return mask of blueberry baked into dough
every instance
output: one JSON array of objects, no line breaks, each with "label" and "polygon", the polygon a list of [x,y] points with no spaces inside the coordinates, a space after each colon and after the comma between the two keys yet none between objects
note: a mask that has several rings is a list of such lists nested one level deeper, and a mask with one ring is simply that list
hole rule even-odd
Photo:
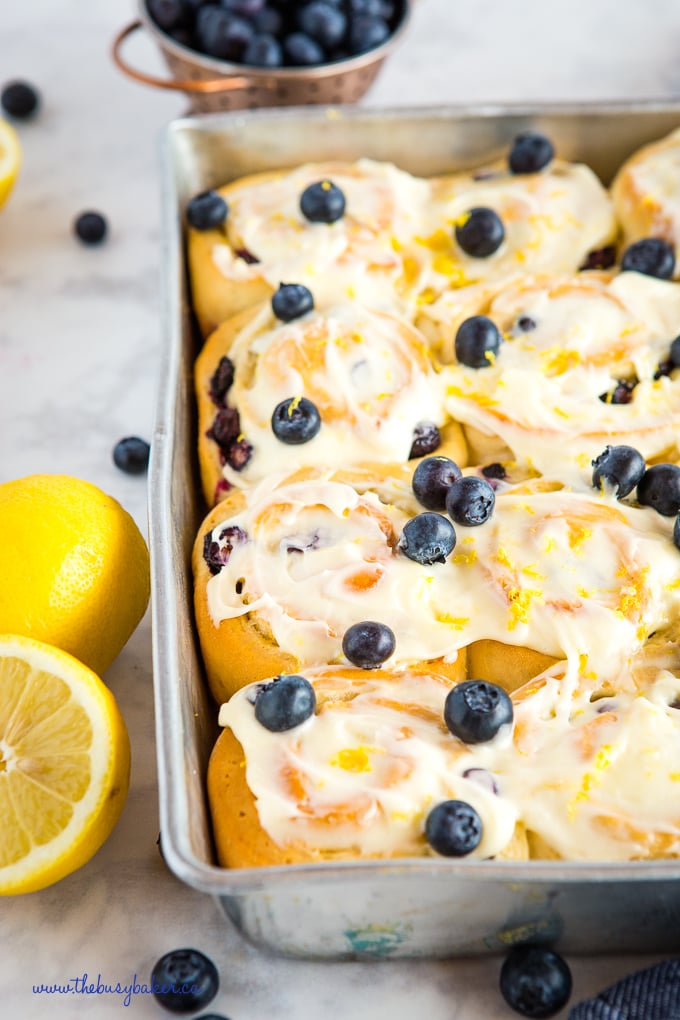
[{"label": "blueberry baked into dough", "polygon": [[[208,338],[195,364],[198,413],[198,454],[205,499],[209,506],[219,501],[233,487],[240,488],[305,466],[338,467],[367,463],[383,464],[400,463],[437,452],[465,465],[466,451],[461,429],[445,411],[445,381],[424,337],[413,325],[389,312],[370,309],[351,301],[280,318],[276,315],[277,299],[287,288],[279,288],[273,300],[228,320]],[[288,297],[287,314],[294,307]],[[301,287],[304,296],[312,293]]]}]

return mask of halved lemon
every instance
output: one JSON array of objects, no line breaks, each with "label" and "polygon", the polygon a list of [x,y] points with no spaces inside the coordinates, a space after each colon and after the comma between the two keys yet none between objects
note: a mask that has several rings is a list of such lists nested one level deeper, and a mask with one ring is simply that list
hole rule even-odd
[{"label": "halved lemon", "polygon": [[21,150],[18,136],[13,127],[4,120],[0,119],[0,207],[4,203],[13,186],[19,170],[21,159]]},{"label": "halved lemon", "polygon": [[118,819],[126,799],[129,782],[130,748],[125,723],[112,693],[92,671],[67,653],[29,638],[7,635],[0,637],[0,895],[30,892],[49,886],[86,863],[107,839]]}]

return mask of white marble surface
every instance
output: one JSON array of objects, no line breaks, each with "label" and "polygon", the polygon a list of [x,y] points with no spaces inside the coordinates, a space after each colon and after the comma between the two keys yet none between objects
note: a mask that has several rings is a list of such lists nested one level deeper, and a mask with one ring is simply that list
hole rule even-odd
[{"label": "white marble surface", "polygon": [[[21,76],[36,83],[44,98],[39,117],[19,126],[25,159],[17,190],[0,216],[0,482],[37,471],[66,472],[93,481],[119,499],[146,527],[145,480],[124,476],[112,465],[110,451],[122,434],[151,434],[160,342],[159,292],[160,218],[156,143],[165,122],[186,110],[184,98],[128,83],[113,67],[107,53],[114,32],[134,14],[132,0],[31,0],[2,6],[0,82]],[[34,995],[31,986],[89,975],[110,983],[146,980],[154,960],[170,948],[193,944],[211,955],[221,971],[222,989],[212,1008],[235,1020],[258,1020],[263,1017],[341,1020],[407,1019],[416,1013],[434,1020],[501,1020],[512,1015],[497,993],[498,960],[365,964],[316,964],[272,959],[247,946],[218,913],[211,900],[181,885],[166,869],[155,846],[158,832],[149,621],[148,615],[105,678],[117,696],[131,732],[133,751],[132,787],[124,815],[108,843],[85,868],[46,891],[3,901],[0,907],[0,1015],[25,1019],[117,1016],[126,1008],[117,997]],[[365,101],[371,105],[563,99],[665,98],[680,94],[680,6],[673,0],[658,0],[652,5],[623,0],[475,0],[419,0],[409,34]],[[570,959],[575,979],[574,1002],[651,958]],[[70,235],[72,217],[89,206],[107,213],[111,227],[110,241],[98,250],[79,246]],[[156,71],[161,65],[149,40],[131,43],[129,57]],[[165,1015],[148,996],[135,996],[126,1013],[139,1018]]]}]

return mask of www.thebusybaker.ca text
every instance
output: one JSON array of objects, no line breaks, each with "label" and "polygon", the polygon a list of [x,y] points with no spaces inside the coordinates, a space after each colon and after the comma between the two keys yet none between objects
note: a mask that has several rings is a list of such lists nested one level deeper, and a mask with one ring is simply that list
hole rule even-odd
[{"label": "www.thebusybaker.ca text", "polygon": [[152,978],[150,983],[139,983],[135,973],[130,983],[124,984],[120,982],[110,983],[102,981],[101,973],[97,975],[96,984],[85,971],[81,976],[68,979],[66,983],[40,984],[33,984],[32,989],[34,994],[61,995],[116,995],[122,997],[122,1004],[125,1008],[130,1005],[132,996],[137,995],[165,993],[171,992],[181,995],[196,995],[198,991],[196,984],[183,984],[175,985],[158,983]]}]

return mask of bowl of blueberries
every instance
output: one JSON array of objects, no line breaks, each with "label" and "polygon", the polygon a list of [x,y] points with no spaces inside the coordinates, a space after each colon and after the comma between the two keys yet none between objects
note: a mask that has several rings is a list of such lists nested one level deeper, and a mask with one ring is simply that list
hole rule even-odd
[{"label": "bowl of blueberries", "polygon": [[[140,0],[139,18],[121,30],[114,41],[112,55],[117,67],[135,80],[158,87],[185,91],[196,113],[250,108],[315,104],[339,104],[356,102],[372,84],[384,61],[406,28],[412,0]],[[171,76],[166,80],[133,68],[123,56],[123,44],[137,29],[145,29],[157,43]]]}]

